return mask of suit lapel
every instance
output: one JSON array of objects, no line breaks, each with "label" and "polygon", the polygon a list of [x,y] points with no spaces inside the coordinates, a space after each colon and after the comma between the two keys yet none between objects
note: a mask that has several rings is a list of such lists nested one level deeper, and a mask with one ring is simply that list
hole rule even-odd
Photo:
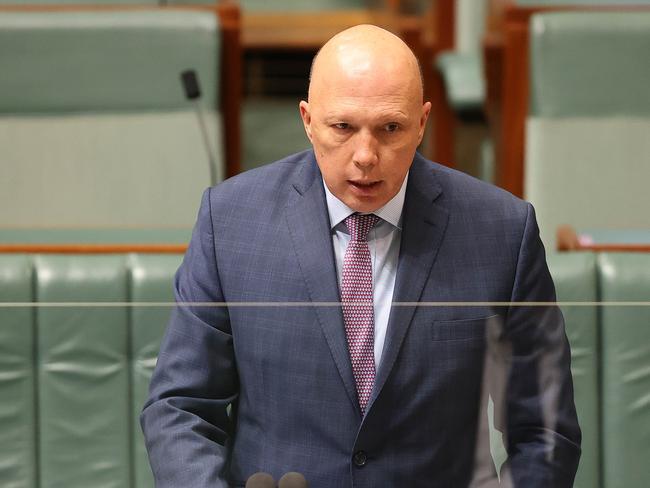
[{"label": "suit lapel", "polygon": [[309,153],[309,161],[304,161],[301,173],[294,183],[291,196],[289,197],[286,212],[287,223],[296,255],[312,302],[328,302],[327,306],[314,306],[321,327],[346,390],[353,405],[359,411],[356,388],[350,362],[341,308],[337,305],[340,301],[339,291],[326,200],[320,176],[313,153]]},{"label": "suit lapel", "polygon": [[[415,302],[419,301],[435,260],[445,232],[449,216],[447,210],[434,202],[442,191],[433,174],[430,165],[421,160],[420,156],[416,154],[410,173],[403,213],[402,237],[395,285],[392,302]],[[390,314],[385,344],[379,369],[377,373],[374,389],[367,410],[371,408],[372,404],[381,391],[393,367],[401,346],[412,320],[416,306],[393,306]]]}]

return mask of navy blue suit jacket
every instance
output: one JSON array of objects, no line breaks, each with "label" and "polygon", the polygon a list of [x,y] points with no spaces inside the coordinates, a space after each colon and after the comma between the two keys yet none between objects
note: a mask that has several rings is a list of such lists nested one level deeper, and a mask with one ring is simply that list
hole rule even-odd
[{"label": "navy blue suit jacket", "polygon": [[[479,440],[487,387],[491,384],[490,357],[505,368],[499,393],[492,393],[502,418],[509,458],[506,467],[515,487],[571,487],[579,457],[580,432],[575,415],[568,346],[561,314],[556,307],[509,306],[508,302],[547,302],[556,299],[531,205],[501,190],[416,155],[411,167],[404,206],[402,240],[392,307],[382,360],[365,418],[360,413],[346,342],[325,197],[321,176],[312,151],[307,151],[223,182],[205,192],[191,242],[175,281],[177,301],[184,303],[175,309],[163,341],[141,421],[156,482],[159,487],[208,487],[243,486],[248,476],[262,470],[278,478],[287,471],[303,472],[312,488],[361,487],[468,487],[484,447]],[[470,301],[472,306],[446,303]]]}]

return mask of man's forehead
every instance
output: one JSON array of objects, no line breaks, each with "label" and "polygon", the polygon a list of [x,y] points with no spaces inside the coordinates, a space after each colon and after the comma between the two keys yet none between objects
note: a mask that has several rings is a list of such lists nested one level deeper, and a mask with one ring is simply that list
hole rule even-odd
[{"label": "man's forehead", "polygon": [[360,92],[367,89],[379,96],[399,95],[399,91],[412,93],[413,88],[421,93],[421,79],[418,64],[413,54],[403,41],[387,31],[371,26],[360,26],[359,29],[352,28],[333,38],[320,50],[313,62],[310,80],[310,99],[317,94],[319,98],[340,88],[344,90],[358,88]]}]

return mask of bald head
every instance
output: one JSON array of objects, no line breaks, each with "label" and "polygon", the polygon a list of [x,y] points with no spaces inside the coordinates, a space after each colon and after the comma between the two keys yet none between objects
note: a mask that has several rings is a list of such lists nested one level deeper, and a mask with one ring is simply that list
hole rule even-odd
[{"label": "bald head", "polygon": [[423,93],[421,69],[417,60],[410,48],[398,37],[385,29],[372,25],[358,25],[345,30],[335,35],[322,47],[313,60],[310,74],[309,95],[310,102],[322,89],[326,89],[342,79],[355,83],[378,79],[391,80],[409,95],[417,96],[418,103],[422,103]]}]

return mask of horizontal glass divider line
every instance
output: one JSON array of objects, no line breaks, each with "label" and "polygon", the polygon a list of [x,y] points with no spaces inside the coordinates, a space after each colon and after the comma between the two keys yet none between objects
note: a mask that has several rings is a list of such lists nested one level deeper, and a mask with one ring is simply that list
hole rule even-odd
[{"label": "horizontal glass divider line", "polygon": [[[331,307],[352,306],[367,306],[369,301],[331,302],[255,302],[248,302],[0,302],[0,308],[54,308],[77,307],[81,308],[100,307],[123,307],[134,308],[141,307],[145,308],[166,307],[225,307],[229,308],[242,307]],[[392,302],[390,306],[397,307],[457,307],[461,306],[476,307],[546,307],[550,306],[571,307],[606,307],[610,306],[623,307],[650,307],[650,301],[588,301],[526,302],[492,302],[488,301],[458,302],[434,302],[428,301],[426,302]]]}]

